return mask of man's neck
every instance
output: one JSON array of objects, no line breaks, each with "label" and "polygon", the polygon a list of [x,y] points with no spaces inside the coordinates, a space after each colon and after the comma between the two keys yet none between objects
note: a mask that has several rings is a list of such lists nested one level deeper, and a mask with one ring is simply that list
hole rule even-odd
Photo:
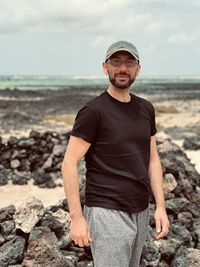
[{"label": "man's neck", "polygon": [[130,102],[131,98],[130,93],[130,88],[120,89],[109,86],[109,88],[107,90],[108,93],[114,98],[122,102]]}]

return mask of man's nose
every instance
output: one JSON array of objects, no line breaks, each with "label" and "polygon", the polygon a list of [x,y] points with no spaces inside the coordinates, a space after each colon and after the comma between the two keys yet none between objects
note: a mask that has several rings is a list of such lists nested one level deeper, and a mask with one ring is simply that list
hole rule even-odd
[{"label": "man's nose", "polygon": [[120,68],[120,70],[125,71],[123,70],[127,70],[127,67],[125,61],[121,61]]}]

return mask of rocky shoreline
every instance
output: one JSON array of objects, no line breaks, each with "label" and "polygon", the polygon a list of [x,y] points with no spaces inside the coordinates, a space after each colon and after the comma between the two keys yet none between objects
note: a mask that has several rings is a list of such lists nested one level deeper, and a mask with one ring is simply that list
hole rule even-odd
[{"label": "rocky shoreline", "polygon": [[[149,230],[143,253],[143,258],[141,264],[142,267],[199,267],[200,261],[200,175],[182,150],[169,139],[160,139],[158,142],[158,148],[163,168],[164,178],[164,186],[167,211],[169,215],[170,223],[170,231],[168,236],[160,241],[156,241],[154,237],[155,233],[155,227],[153,217],[153,211],[155,207],[153,198],[150,199],[150,203],[151,217]],[[4,267],[8,266],[41,267],[60,267],[64,266],[75,267],[86,267],[93,266],[90,248],[79,248],[69,239],[69,216],[66,200],[62,200],[57,204],[45,208],[40,200],[34,198],[25,201],[17,208],[13,205],[6,207],[0,209],[0,266]],[[49,181],[44,174],[47,171],[55,172],[60,164],[66,145],[66,136],[48,132],[43,135],[35,132],[31,132],[30,137],[25,140],[10,140],[9,145],[16,146],[17,150],[11,149],[11,160],[8,164],[4,156],[4,171],[8,167],[14,171],[23,166],[29,166],[28,170],[21,170],[22,172],[35,172],[35,166],[37,170],[41,168],[43,171],[38,173],[33,178],[38,186],[47,186],[53,183],[52,176]],[[13,154],[23,155],[28,158],[28,148],[34,147],[34,143],[38,140],[47,140],[51,150],[48,157],[43,158],[39,165],[21,164],[20,160],[12,157]],[[82,161],[79,167],[80,183],[80,190],[82,206],[84,205],[85,170],[84,163]],[[14,175],[9,175],[10,179],[14,179],[13,181],[20,181],[20,176],[16,179]],[[53,148],[51,144],[52,139],[57,140]],[[25,173],[24,173],[22,183],[28,179]],[[65,140],[63,143],[57,141],[59,140]],[[12,162],[17,159],[19,162]],[[56,168],[52,170],[52,165]],[[37,144],[38,148],[42,145]],[[23,150],[22,154],[19,152]],[[23,163],[23,156],[21,160]]]},{"label": "rocky shoreline", "polygon": [[[184,152],[199,152],[200,121],[199,117],[200,109],[200,84],[161,84],[156,86],[151,84],[141,84],[134,87],[134,92],[138,95],[152,101],[156,109],[157,125],[159,132],[163,131],[169,135],[158,135],[158,148],[163,168],[166,205],[170,221],[170,231],[167,237],[159,241],[154,240],[155,228],[153,217],[153,211],[155,207],[153,197],[150,198],[150,207],[151,215],[149,231],[143,252],[141,267],[200,267],[200,175]],[[58,188],[62,189],[62,179],[60,169],[70,132],[77,110],[92,98],[101,93],[105,88],[101,87],[91,88],[74,88],[69,87],[64,90],[25,91],[5,89],[0,91],[0,190],[7,187],[10,183],[19,188],[25,188],[31,181],[34,187],[44,191],[44,196],[49,188],[54,196]],[[93,267],[91,252],[89,248],[79,248],[69,239],[69,217],[67,204],[64,198],[57,203],[45,207],[40,199],[34,198],[22,201],[21,205],[17,205],[17,201],[10,195],[3,194],[5,198],[10,198],[11,205],[0,207],[0,266],[17,267],[21,266],[28,267]],[[85,166],[84,161],[81,161],[79,167],[81,201],[84,206]],[[181,147],[176,144],[182,142]]]},{"label": "rocky shoreline", "polygon": [[[56,128],[56,132],[63,132],[63,127],[65,127],[66,131],[69,130],[71,125],[72,125],[74,116],[81,107],[87,102],[108,88],[105,86],[88,86],[87,87],[69,86],[64,89],[54,90],[38,90],[33,91],[16,89],[12,90],[8,88],[0,91],[0,136],[9,135],[19,136],[21,131],[28,133],[33,129],[43,132],[48,129],[52,131]],[[172,83],[166,84],[136,83],[132,89],[132,93],[150,100],[154,105],[158,105],[158,113],[171,113],[175,115],[184,111],[192,110],[190,111],[196,113],[200,112],[199,104],[200,98],[200,84],[192,83],[178,83],[174,84]],[[173,103],[171,108],[160,109],[163,101],[167,101]],[[177,135],[172,127],[168,129],[171,135]],[[195,133],[199,134],[200,130],[199,124],[198,123]],[[191,127],[188,131],[194,131]],[[69,118],[69,114],[72,114],[73,116]]]}]

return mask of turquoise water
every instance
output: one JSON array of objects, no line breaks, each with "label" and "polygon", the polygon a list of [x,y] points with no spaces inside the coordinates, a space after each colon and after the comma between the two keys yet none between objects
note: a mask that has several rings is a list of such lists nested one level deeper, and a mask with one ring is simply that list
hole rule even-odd
[{"label": "turquoise water", "polygon": [[5,88],[25,90],[30,90],[49,89],[53,89],[66,88],[70,86],[77,86],[98,85],[102,85],[107,84],[106,79],[97,77],[88,77],[68,76],[0,76],[0,90]]},{"label": "turquoise water", "polygon": [[[90,76],[85,77],[79,76],[0,76],[0,90],[8,88],[12,89],[27,90],[53,89],[51,90],[66,88],[72,86],[101,86],[108,84],[107,78],[102,77]],[[156,84],[179,83],[200,83],[200,76],[173,76],[156,77],[150,76],[152,77],[139,77],[136,81],[136,83],[146,84],[144,83],[152,84]]]}]

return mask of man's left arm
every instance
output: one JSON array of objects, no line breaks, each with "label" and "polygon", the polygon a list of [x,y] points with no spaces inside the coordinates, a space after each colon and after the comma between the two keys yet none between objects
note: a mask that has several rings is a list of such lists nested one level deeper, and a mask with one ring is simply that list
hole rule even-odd
[{"label": "man's left arm", "polygon": [[157,150],[156,139],[156,135],[155,135],[151,137],[150,150],[150,154],[149,175],[151,188],[155,199],[156,204],[156,208],[154,216],[155,220],[156,228],[156,239],[159,239],[167,235],[168,233],[169,222],[168,219],[166,212],[164,195],[163,188],[163,178],[162,167],[160,161],[159,155]]}]

